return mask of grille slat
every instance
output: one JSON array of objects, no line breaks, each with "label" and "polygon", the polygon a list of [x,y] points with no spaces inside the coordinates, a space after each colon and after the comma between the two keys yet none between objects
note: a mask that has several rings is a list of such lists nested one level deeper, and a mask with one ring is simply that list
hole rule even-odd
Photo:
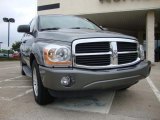
[{"label": "grille slat", "polygon": [[76,53],[92,53],[105,52],[109,52],[110,50],[110,46],[109,42],[94,42],[90,43],[83,43],[77,44],[75,50],[76,48]]},{"label": "grille slat", "polygon": [[137,44],[136,43],[122,42],[117,42],[117,48],[118,52],[129,51],[137,51]]},{"label": "grille slat", "polygon": [[110,55],[93,55],[91,56],[77,56],[76,59],[76,63],[80,65],[93,66],[104,66],[105,64],[105,66],[110,64]]},{"label": "grille slat", "polygon": [[119,54],[118,57],[118,64],[124,64],[132,62],[136,60],[138,56],[138,54],[136,53],[131,53],[127,54]]}]

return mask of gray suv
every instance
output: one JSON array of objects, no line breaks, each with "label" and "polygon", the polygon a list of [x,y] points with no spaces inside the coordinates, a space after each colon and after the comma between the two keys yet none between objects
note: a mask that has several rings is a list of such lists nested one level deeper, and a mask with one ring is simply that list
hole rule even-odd
[{"label": "gray suv", "polygon": [[125,89],[131,86],[136,83],[140,80],[145,78],[149,75],[151,67],[151,62],[144,60],[144,51],[142,45],[140,45],[135,37],[125,35],[104,30],[100,27],[90,21],[86,19],[74,16],[56,15],[41,15],[36,17],[31,21],[29,25],[20,25],[18,28],[18,32],[24,32],[24,36],[22,38],[22,43],[20,49],[21,63],[22,69],[21,71],[22,75],[26,75],[32,77],[33,85],[33,91],[35,100],[38,104],[43,105],[48,103],[52,101],[52,96],[56,97],[67,96],[74,94],[84,93],[95,90],[116,89]]}]

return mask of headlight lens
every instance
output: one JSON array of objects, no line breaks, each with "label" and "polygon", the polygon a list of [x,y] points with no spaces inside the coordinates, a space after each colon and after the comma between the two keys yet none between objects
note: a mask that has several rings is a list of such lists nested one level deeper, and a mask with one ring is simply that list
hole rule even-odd
[{"label": "headlight lens", "polygon": [[52,45],[51,45],[49,45],[45,47],[44,50],[44,61],[47,66],[53,66],[57,67],[55,66],[60,67],[66,67],[71,66],[71,51],[69,46]]},{"label": "headlight lens", "polygon": [[66,61],[70,60],[70,49],[66,48],[59,48],[56,52],[56,57],[58,61]]},{"label": "headlight lens", "polygon": [[145,59],[145,55],[143,45],[140,45],[139,47],[140,59],[143,60]]}]

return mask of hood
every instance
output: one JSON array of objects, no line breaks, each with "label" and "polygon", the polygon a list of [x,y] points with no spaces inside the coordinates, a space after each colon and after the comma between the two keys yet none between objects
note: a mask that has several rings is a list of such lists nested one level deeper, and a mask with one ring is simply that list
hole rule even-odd
[{"label": "hood", "polygon": [[38,37],[39,39],[52,40],[67,42],[71,42],[78,39],[97,38],[123,38],[137,40],[135,39],[137,38],[126,35],[118,33],[106,31],[99,31],[84,29],[58,29],[60,30],[55,30],[43,31],[38,33]]}]

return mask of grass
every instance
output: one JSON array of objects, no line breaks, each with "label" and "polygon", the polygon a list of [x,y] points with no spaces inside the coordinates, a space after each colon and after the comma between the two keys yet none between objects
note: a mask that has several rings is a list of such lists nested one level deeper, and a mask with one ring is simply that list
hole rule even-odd
[{"label": "grass", "polygon": [[11,58],[0,58],[0,62],[3,61],[19,61],[19,59]]}]

